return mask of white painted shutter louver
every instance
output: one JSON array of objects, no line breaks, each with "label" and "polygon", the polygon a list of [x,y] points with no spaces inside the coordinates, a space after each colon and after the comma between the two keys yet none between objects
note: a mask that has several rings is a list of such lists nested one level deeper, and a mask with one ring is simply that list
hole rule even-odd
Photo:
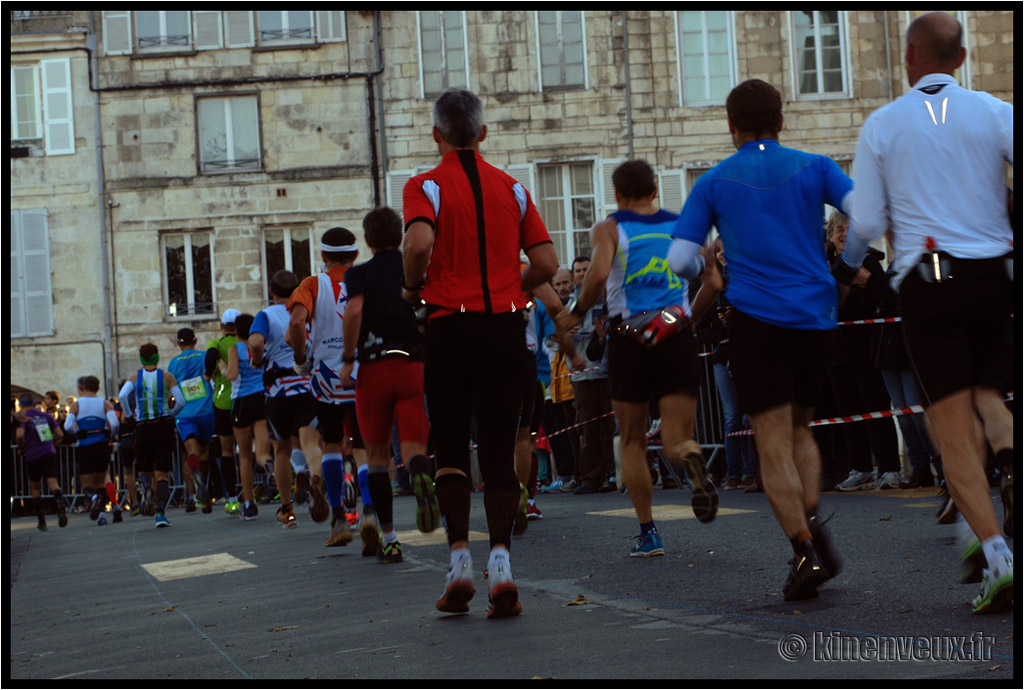
[{"label": "white painted shutter louver", "polygon": [[46,155],[66,155],[75,153],[72,88],[70,66],[70,59],[62,59],[41,61],[42,98],[44,118],[45,149]]},{"label": "white painted shutter louver", "polygon": [[255,45],[252,12],[248,11],[224,11],[225,42],[227,47],[231,48],[246,47],[251,47]]},{"label": "white painted shutter louver", "polygon": [[316,11],[318,40],[322,42],[339,41],[346,41],[345,11]]},{"label": "white painted shutter louver", "polygon": [[24,296],[22,286],[21,247],[21,211],[11,211],[11,255],[10,272],[11,276],[10,289],[10,336],[15,337],[21,337],[25,336]]},{"label": "white painted shutter louver", "polygon": [[532,199],[534,195],[534,165],[530,164],[520,164],[518,165],[511,165],[507,168],[506,172],[522,184]]},{"label": "white painted shutter louver", "polygon": [[600,161],[600,178],[601,188],[600,192],[603,211],[596,220],[602,220],[612,213],[618,210],[612,178],[615,169],[625,161],[621,160],[608,159]]},{"label": "white painted shutter louver", "polygon": [[196,50],[220,49],[223,44],[222,38],[221,11],[192,11],[194,25],[193,32]]},{"label": "white painted shutter louver", "polygon": [[104,54],[109,55],[126,55],[132,52],[130,12],[126,11],[103,11],[103,34]]},{"label": "white painted shutter louver", "polygon": [[54,330],[47,216],[46,210],[27,210],[20,212],[20,229],[23,300],[24,308],[24,326],[23,335],[30,336],[52,335]]},{"label": "white painted shutter louver", "polygon": [[660,208],[677,214],[680,213],[684,202],[684,179],[685,171],[677,170],[666,170],[659,173],[659,190]]},{"label": "white painted shutter louver", "polygon": [[403,209],[403,197],[405,185],[416,173],[412,171],[402,171],[398,172],[393,172],[388,174],[388,205],[402,217],[404,225],[405,219]]}]

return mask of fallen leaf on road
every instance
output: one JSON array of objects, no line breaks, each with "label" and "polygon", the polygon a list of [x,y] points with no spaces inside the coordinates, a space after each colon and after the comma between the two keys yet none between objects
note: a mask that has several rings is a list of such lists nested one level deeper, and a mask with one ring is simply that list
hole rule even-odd
[{"label": "fallen leaf on road", "polygon": [[292,625],[290,626],[281,626],[275,627],[270,630],[271,632],[288,630],[293,629],[297,629],[300,625]]},{"label": "fallen leaf on road", "polygon": [[888,521],[892,519],[892,515],[891,514],[879,520],[880,521]]},{"label": "fallen leaf on road", "polygon": [[796,615],[803,615],[803,612],[799,610],[794,610],[793,614]]},{"label": "fallen leaf on road", "polygon": [[566,603],[562,605],[562,607],[589,604],[593,603],[585,598],[583,594],[579,594],[575,600]]},{"label": "fallen leaf on road", "polygon": [[989,668],[990,671],[994,671],[999,669],[1000,667],[1001,666],[997,665]]},{"label": "fallen leaf on road", "polygon": [[175,610],[175,607],[171,606],[164,609],[163,608],[163,612],[170,612]]}]

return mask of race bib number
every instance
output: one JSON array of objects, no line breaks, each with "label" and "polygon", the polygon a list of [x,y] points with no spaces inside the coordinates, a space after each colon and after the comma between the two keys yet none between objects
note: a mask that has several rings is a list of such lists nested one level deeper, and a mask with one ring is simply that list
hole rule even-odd
[{"label": "race bib number", "polygon": [[39,439],[44,442],[53,442],[53,435],[49,424],[44,421],[36,421],[34,424]]},{"label": "race bib number", "polygon": [[201,375],[181,382],[180,387],[186,402],[192,402],[204,399],[207,395],[207,389],[204,380]]}]

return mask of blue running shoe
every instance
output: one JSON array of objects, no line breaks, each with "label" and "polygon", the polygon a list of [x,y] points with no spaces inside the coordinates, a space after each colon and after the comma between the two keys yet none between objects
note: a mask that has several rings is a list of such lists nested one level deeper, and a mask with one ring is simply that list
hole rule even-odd
[{"label": "blue running shoe", "polygon": [[162,512],[156,514],[155,520],[155,524],[157,528],[163,528],[171,526],[171,523]]},{"label": "blue running shoe", "polygon": [[647,557],[665,555],[665,553],[660,535],[656,532],[639,536],[637,543],[630,548],[630,557]]}]

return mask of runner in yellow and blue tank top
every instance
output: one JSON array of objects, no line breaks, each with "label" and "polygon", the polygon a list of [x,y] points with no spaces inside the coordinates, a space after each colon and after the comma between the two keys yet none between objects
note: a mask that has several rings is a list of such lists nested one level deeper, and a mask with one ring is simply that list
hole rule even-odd
[{"label": "runner in yellow and blue tank top", "polygon": [[188,498],[186,512],[194,512],[197,502],[204,513],[212,513],[212,502],[207,489],[207,483],[210,472],[209,455],[209,444],[215,432],[215,423],[212,385],[205,375],[206,365],[206,353],[196,349],[197,338],[192,328],[181,328],[177,334],[177,342],[182,351],[169,362],[168,370],[178,382],[184,397],[185,405],[176,418],[178,432],[186,450],[187,479],[191,479],[193,494]]},{"label": "runner in yellow and blue tank top", "polygon": [[[716,518],[718,502],[717,490],[708,476],[700,447],[693,438],[700,379],[696,343],[689,324],[692,316],[708,308],[720,288],[720,278],[709,272],[692,308],[688,296],[688,285],[670,270],[666,259],[678,216],[655,205],[658,193],[655,173],[647,162],[635,159],[617,167],[612,178],[619,210],[592,228],[592,260],[584,279],[579,297],[555,317],[560,331],[569,331],[578,325],[605,288],[609,316],[608,365],[613,408],[619,426],[622,452],[622,474],[640,524],[640,538],[630,551],[630,557],[650,557],[665,553],[651,510],[652,484],[647,462],[647,412],[650,401],[658,400],[662,418],[662,444],[671,463],[678,467],[685,466],[693,488],[692,508],[699,521],[708,522]],[[655,337],[643,339],[647,330],[652,329]]]}]

